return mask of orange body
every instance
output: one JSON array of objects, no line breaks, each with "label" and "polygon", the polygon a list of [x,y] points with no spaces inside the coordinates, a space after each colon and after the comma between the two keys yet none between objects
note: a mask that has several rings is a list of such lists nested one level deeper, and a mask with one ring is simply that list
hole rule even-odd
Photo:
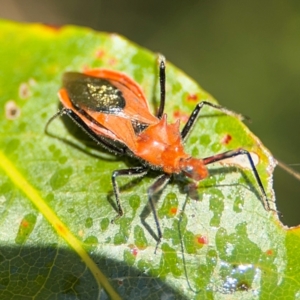
[{"label": "orange body", "polygon": [[[164,172],[170,174],[174,173],[178,174],[182,172],[197,181],[208,176],[208,172],[202,160],[193,158],[184,151],[179,125],[179,120],[173,124],[168,124],[166,113],[159,119],[150,112],[146,98],[142,90],[134,81],[124,74],[116,71],[101,69],[93,69],[84,72],[85,75],[103,79],[107,81],[120,93],[125,100],[125,106],[116,112],[102,112],[90,108],[88,104],[84,106],[80,104],[80,110],[78,110],[70,97],[66,88],[62,88],[59,92],[60,99],[65,108],[70,109],[76,113],[93,132],[112,140],[120,142],[126,146],[134,155],[144,161],[155,169],[160,169]],[[140,132],[136,132],[133,124],[140,124],[146,128]],[[84,110],[85,114],[89,114],[89,118],[79,111]],[[103,90],[108,88],[104,85]],[[92,86],[89,90],[93,90]]]}]

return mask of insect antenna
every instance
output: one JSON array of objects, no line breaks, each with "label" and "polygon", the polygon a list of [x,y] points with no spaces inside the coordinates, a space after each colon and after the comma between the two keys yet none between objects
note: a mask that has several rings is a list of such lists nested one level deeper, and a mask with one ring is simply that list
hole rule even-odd
[{"label": "insect antenna", "polygon": [[278,164],[279,167],[294,177],[298,180],[300,180],[300,173],[298,173],[298,172],[294,170],[286,164],[276,158],[276,160]]}]

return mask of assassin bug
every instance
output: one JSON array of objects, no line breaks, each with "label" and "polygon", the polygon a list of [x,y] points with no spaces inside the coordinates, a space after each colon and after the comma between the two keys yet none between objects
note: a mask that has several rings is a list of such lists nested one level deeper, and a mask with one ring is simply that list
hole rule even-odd
[{"label": "assassin bug", "polygon": [[53,119],[64,114],[68,116],[94,140],[112,153],[120,155],[127,155],[138,159],[142,165],[135,167],[113,171],[111,179],[119,216],[123,216],[123,210],[120,201],[120,195],[116,177],[129,175],[144,176],[151,170],[159,171],[162,173],[148,189],[148,198],[157,228],[157,246],[162,238],[161,227],[155,207],[153,196],[165,187],[173,174],[182,174],[196,181],[202,180],[208,176],[208,171],[206,165],[243,154],[247,157],[261,194],[263,203],[266,210],[271,210],[269,204],[265,190],[250,154],[247,150],[240,148],[201,159],[192,157],[184,151],[183,145],[201,110],[205,106],[209,106],[224,113],[242,119],[241,115],[215,104],[204,101],[198,103],[194,109],[182,130],[179,129],[179,120],[172,124],[167,124],[167,116],[164,112],[165,100],[165,85],[166,81],[165,70],[165,58],[159,55],[159,64],[160,102],[158,110],[155,115],[150,112],[146,98],[142,90],[138,84],[126,75],[120,72],[106,69],[92,69],[82,73],[74,72],[68,72],[63,75],[63,88],[58,92],[63,108],[48,121],[45,130]]}]

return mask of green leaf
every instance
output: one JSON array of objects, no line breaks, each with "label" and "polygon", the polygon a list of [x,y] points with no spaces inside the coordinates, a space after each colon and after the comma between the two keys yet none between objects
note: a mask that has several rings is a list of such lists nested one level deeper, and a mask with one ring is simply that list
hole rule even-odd
[{"label": "green leaf", "polygon": [[[156,232],[156,226],[147,204],[147,190],[157,174],[153,173],[143,179],[120,178],[121,199],[125,214],[111,223],[117,214],[110,180],[112,171],[138,164],[132,159],[116,157],[96,145],[65,117],[56,119],[48,129],[55,137],[44,134],[45,124],[59,109],[57,93],[61,85],[62,74],[67,71],[82,71],[86,68],[102,67],[123,71],[139,83],[147,96],[151,110],[156,108],[159,97],[157,56],[117,35],[95,32],[89,29],[69,26],[57,28],[0,21],[1,60],[0,77],[0,202],[1,215],[0,224],[0,299],[43,299],[56,297],[60,299],[107,299],[107,295],[113,299],[165,299],[300,299],[299,229],[288,230],[281,225],[275,213],[265,211],[261,202],[261,195],[248,165],[235,159],[230,162],[236,166],[215,164],[209,167],[210,177],[200,182],[197,188],[182,176],[176,176],[159,197],[156,205],[163,232],[163,239],[155,255],[156,242],[150,231]],[[272,188],[272,174],[275,163],[271,155],[241,121],[206,107],[186,142],[186,150],[196,157],[204,157],[241,147],[251,152],[269,198],[274,200]],[[166,111],[170,122],[180,117],[183,124],[197,103],[203,100],[216,101],[181,71],[167,62],[167,94]],[[150,228],[144,226],[140,218],[141,214],[149,214],[146,221]]]}]

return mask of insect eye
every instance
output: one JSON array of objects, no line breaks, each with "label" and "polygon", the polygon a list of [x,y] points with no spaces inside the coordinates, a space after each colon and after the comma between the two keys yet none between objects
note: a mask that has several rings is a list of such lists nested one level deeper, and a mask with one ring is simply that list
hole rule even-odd
[{"label": "insect eye", "polygon": [[182,160],[180,163],[181,169],[184,174],[194,180],[198,181],[206,177],[208,173],[208,172],[202,160],[201,159],[189,158],[188,159]]},{"label": "insect eye", "polygon": [[185,166],[182,170],[185,175],[196,180],[198,179],[194,178],[198,176],[197,175],[195,172],[193,167],[191,166]]},{"label": "insect eye", "polygon": [[188,165],[188,166],[185,167],[183,171],[188,175],[188,174],[191,175],[193,174],[194,170],[194,168],[193,167]]}]

